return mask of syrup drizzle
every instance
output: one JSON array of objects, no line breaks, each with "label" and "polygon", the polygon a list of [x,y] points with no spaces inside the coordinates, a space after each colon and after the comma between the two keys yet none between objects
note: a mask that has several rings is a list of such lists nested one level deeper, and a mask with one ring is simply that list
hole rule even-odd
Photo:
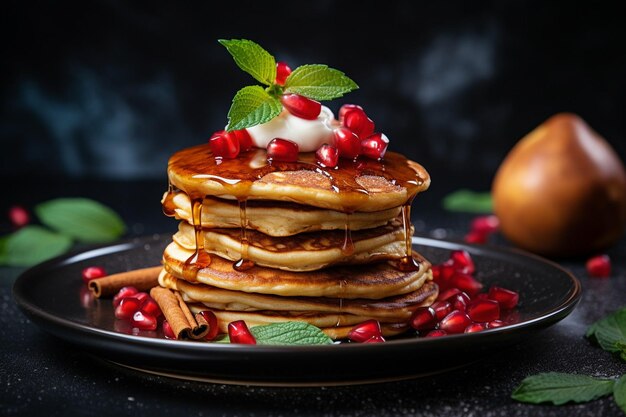
[{"label": "syrup drizzle", "polygon": [[238,200],[239,204],[240,217],[241,249],[241,258],[233,264],[233,268],[238,271],[243,271],[247,270],[251,268],[255,265],[254,261],[248,259],[249,244],[246,230],[248,225],[246,212],[247,198],[241,198]]},{"label": "syrup drizzle", "polygon": [[163,200],[162,207],[163,212],[166,216],[170,217],[174,217],[176,213],[176,206],[173,200],[175,196],[174,186],[169,181],[168,186],[168,190]]},{"label": "syrup drizzle", "polygon": [[405,239],[405,256],[395,263],[396,268],[402,271],[415,271],[419,269],[419,263],[413,258],[412,253],[411,219],[411,214],[410,216],[412,199],[411,199],[402,206],[402,216]]},{"label": "syrup drizzle", "polygon": [[351,215],[350,213],[345,214],[346,218],[344,228],[344,241],[341,249],[344,256],[351,256],[354,252],[354,243],[352,239],[350,223],[350,219]]},{"label": "syrup drizzle", "polygon": [[201,223],[203,200],[203,198],[192,198],[190,195],[191,205],[192,221],[195,233],[194,232],[195,242],[195,251],[185,262],[183,266],[183,275],[185,279],[191,282],[196,282],[197,272],[201,269],[205,268],[210,265],[211,261],[210,255],[204,250],[202,228]]}]

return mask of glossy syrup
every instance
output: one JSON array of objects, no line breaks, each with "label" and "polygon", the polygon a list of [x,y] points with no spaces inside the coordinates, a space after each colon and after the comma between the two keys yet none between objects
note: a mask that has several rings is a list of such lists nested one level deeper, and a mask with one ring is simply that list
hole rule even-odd
[{"label": "glossy syrup", "polygon": [[241,254],[241,258],[233,264],[233,268],[238,271],[243,271],[247,270],[251,268],[255,265],[254,261],[250,260],[248,254],[249,248],[249,244],[246,229],[247,231],[247,224],[248,226],[246,209],[247,203],[247,198],[240,198],[238,202],[239,202],[240,219],[240,228]]},{"label": "glossy syrup", "polygon": [[183,275],[185,279],[191,282],[195,282],[198,271],[209,266],[211,262],[211,257],[204,249],[203,236],[201,223],[202,207],[203,198],[199,198],[191,198],[191,205],[192,221],[194,229],[195,247],[195,251],[185,262],[183,266]]}]

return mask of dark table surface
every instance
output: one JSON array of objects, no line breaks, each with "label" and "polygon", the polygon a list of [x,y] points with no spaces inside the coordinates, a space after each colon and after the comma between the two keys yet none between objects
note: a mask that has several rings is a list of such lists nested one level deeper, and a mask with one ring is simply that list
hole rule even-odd
[{"label": "dark table surface", "polygon": [[[30,322],[19,310],[12,297],[12,286],[23,269],[0,267],[0,415],[68,416],[75,415],[113,415],[262,416],[324,415],[335,416],[404,416],[413,415],[436,416],[623,416],[611,397],[580,405],[553,406],[520,404],[510,399],[511,391],[528,375],[547,371],[572,372],[602,377],[616,377],[626,373],[626,364],[588,342],[583,336],[589,324],[626,304],[626,239],[607,250],[613,261],[613,275],[607,279],[593,279],[586,275],[583,258],[558,261],[579,278],[583,287],[582,301],[569,317],[523,342],[463,368],[438,375],[397,382],[336,387],[298,388],[277,388],[223,385],[172,379],[142,373],[97,360],[74,346],[49,335]],[[2,201],[3,207],[15,203],[30,205],[58,196],[83,196],[97,199],[118,211],[128,224],[130,236],[173,232],[176,223],[162,216],[158,201],[167,184],[158,182],[118,182],[72,181],[48,179],[38,193],[23,191],[12,194],[12,201]],[[439,201],[452,187],[432,187],[415,206],[413,218],[418,235],[460,239],[465,233],[472,216],[468,214],[444,212]],[[447,178],[445,183],[488,189],[485,180]],[[22,190],[32,190],[40,180],[22,180]],[[507,245],[503,239],[496,236],[494,243]]]}]

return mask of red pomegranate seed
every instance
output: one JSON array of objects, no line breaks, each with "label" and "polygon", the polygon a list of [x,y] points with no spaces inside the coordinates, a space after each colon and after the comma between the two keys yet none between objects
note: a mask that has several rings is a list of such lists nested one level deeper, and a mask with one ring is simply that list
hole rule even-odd
[{"label": "red pomegranate seed", "polygon": [[502,309],[511,309],[515,307],[518,303],[519,299],[519,295],[517,292],[500,287],[496,286],[493,286],[489,289],[488,296],[489,299],[497,301]]},{"label": "red pomegranate seed", "polygon": [[371,159],[378,160],[383,159],[387,149],[389,142],[389,140],[385,134],[379,133],[374,133],[361,141],[361,154]]},{"label": "red pomegranate seed", "polygon": [[148,297],[141,303],[140,310],[142,313],[158,318],[162,313],[160,308],[156,301],[150,297]]},{"label": "red pomegranate seed", "polygon": [[246,324],[243,320],[240,320],[229,323],[228,328],[229,337],[231,343],[250,344],[256,344],[256,340],[248,328]]},{"label": "red pomegranate seed", "polygon": [[363,109],[361,106],[354,104],[346,104],[342,106],[341,107],[338,114],[340,123],[343,124],[344,118],[346,113],[351,110],[357,109],[363,111]]},{"label": "red pomegranate seed", "polygon": [[231,133],[223,131],[217,131],[209,138],[209,146],[213,155],[215,158],[232,159],[237,157],[240,151],[239,141],[236,136]]},{"label": "red pomegranate seed", "polygon": [[588,273],[590,277],[599,278],[605,278],[611,276],[611,262],[609,256],[604,254],[589,258],[586,263],[586,268]]},{"label": "red pomegranate seed", "polygon": [[467,305],[466,312],[473,321],[478,322],[487,322],[499,319],[500,317],[500,309],[499,304],[497,301],[486,299],[480,299],[478,300],[473,300]]},{"label": "red pomegranate seed", "polygon": [[317,118],[321,111],[321,103],[297,94],[285,94],[281,96],[281,102],[286,109],[294,116],[309,120],[313,120]]},{"label": "red pomegranate seed", "polygon": [[294,162],[298,160],[298,155],[299,149],[298,145],[294,142],[290,140],[279,138],[274,138],[268,143],[267,148],[267,156],[268,160],[276,161],[289,162]]},{"label": "red pomegranate seed", "polygon": [[358,157],[361,151],[361,144],[360,140],[356,134],[349,129],[345,127],[340,127],[334,130],[334,144],[338,151],[340,156],[347,159],[354,159]]},{"label": "red pomegranate seed", "polygon": [[488,239],[488,235],[484,233],[478,232],[473,232],[473,231],[464,236],[464,240],[465,242],[475,244],[483,244],[487,243]]},{"label": "red pomegranate seed", "polygon": [[453,297],[450,301],[452,302],[453,308],[454,310],[465,311],[467,305],[470,301],[470,297],[465,292],[461,292],[457,294],[453,296]]},{"label": "red pomegranate seed", "polygon": [[290,67],[284,62],[283,61],[279,61],[276,65],[276,80],[274,81],[279,85],[283,87],[287,78],[291,73],[292,71]]},{"label": "red pomegranate seed", "polygon": [[138,311],[133,314],[131,322],[132,326],[141,330],[155,330],[157,326],[157,319],[154,317],[146,314],[140,311]]},{"label": "red pomegranate seed", "polygon": [[363,342],[364,343],[381,343],[386,341],[382,335],[375,335],[371,337]]},{"label": "red pomegranate seed", "polygon": [[136,294],[131,297],[133,297],[137,299],[142,303],[147,299],[150,297],[148,293],[144,292],[137,292]]},{"label": "red pomegranate seed", "polygon": [[467,251],[463,250],[455,250],[450,253],[450,259],[453,265],[456,269],[469,274],[473,274],[475,271],[475,266],[473,261],[470,255]]},{"label": "red pomegranate seed", "polygon": [[437,320],[441,320],[442,319],[450,313],[453,309],[453,308],[452,304],[448,301],[437,301],[431,305],[431,307],[435,312],[435,316]]},{"label": "red pomegranate seed", "polygon": [[437,299],[438,301],[443,300],[449,300],[454,296],[462,292],[457,288],[450,288],[440,293],[439,292]]},{"label": "red pomegranate seed", "polygon": [[365,113],[362,109],[355,108],[349,110],[345,112],[343,119],[343,125],[348,128],[357,135],[360,139],[364,139],[373,134],[375,127],[374,123]]},{"label": "red pomegranate seed", "polygon": [[134,314],[138,311],[141,305],[141,301],[136,298],[132,297],[125,297],[127,298],[122,298],[119,304],[115,310],[115,317],[118,319],[128,320],[132,318]]},{"label": "red pomegranate seed", "polygon": [[453,311],[441,320],[438,328],[452,334],[464,332],[465,328],[471,324],[472,322],[469,316],[463,312],[459,311]]},{"label": "red pomegranate seed", "polygon": [[81,273],[82,279],[85,283],[87,283],[92,280],[95,279],[103,277],[107,275],[105,270],[103,267],[97,266],[89,266],[91,267],[84,268]]},{"label": "red pomegranate seed", "polygon": [[499,229],[500,223],[498,217],[494,215],[488,215],[484,216],[479,216],[473,219],[471,223],[470,228],[471,232],[487,235],[495,232]]},{"label": "red pomegranate seed", "polygon": [[176,335],[175,335],[171,326],[167,320],[164,320],[162,323],[163,333],[166,339],[177,339]]},{"label": "red pomegranate seed", "polygon": [[316,151],[316,157],[319,163],[328,168],[333,168],[337,166],[339,155],[338,149],[334,145],[324,144]]},{"label": "red pomegranate seed", "polygon": [[230,132],[230,135],[233,135],[239,143],[239,148],[240,152],[244,152],[249,150],[253,148],[253,144],[252,139],[249,133],[246,129],[240,129],[242,130],[237,130]]},{"label": "red pomegranate seed", "polygon": [[133,296],[138,293],[138,291],[135,287],[131,286],[128,286],[121,288],[118,292],[113,298],[113,306],[116,307],[119,305],[121,300],[125,298]]},{"label": "red pomegranate seed", "polygon": [[430,307],[419,307],[413,312],[410,323],[412,328],[416,330],[420,330],[431,329],[435,327],[436,322],[436,318],[434,309]]},{"label": "red pomegranate seed", "polygon": [[505,324],[503,321],[499,320],[494,320],[488,323],[487,324],[487,328],[491,329],[492,328],[496,328],[505,326]]},{"label": "red pomegranate seed", "polygon": [[10,208],[8,213],[9,219],[14,227],[19,228],[25,226],[30,223],[30,214],[23,206],[15,205]]},{"label": "red pomegranate seed", "polygon": [[348,337],[351,341],[358,342],[364,342],[369,339],[375,336],[382,336],[382,333],[380,323],[376,320],[370,319],[354,326],[348,333]]},{"label": "red pomegranate seed", "polygon": [[436,330],[432,330],[425,335],[424,337],[439,337],[444,336],[448,334],[445,330],[437,329]]},{"label": "red pomegranate seed", "polygon": [[464,333],[472,333],[481,331],[486,329],[488,327],[483,323],[473,323],[471,324],[465,328]]},{"label": "red pomegranate seed", "polygon": [[211,311],[207,310],[204,310],[199,313],[207,322],[209,326],[209,330],[205,338],[207,340],[213,340],[217,335],[219,330],[218,325],[218,320],[215,314]]},{"label": "red pomegranate seed", "polygon": [[451,286],[458,288],[469,295],[471,297],[475,296],[484,286],[478,281],[470,275],[462,272],[457,271],[452,277],[450,281]]},{"label": "red pomegranate seed", "polygon": [[478,293],[480,294],[476,294],[473,298],[475,300],[480,300],[489,299],[488,294],[486,293]]}]

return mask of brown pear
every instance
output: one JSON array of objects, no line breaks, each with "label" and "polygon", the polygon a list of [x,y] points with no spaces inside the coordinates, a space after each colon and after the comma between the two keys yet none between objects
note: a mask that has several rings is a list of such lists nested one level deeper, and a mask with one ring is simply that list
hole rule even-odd
[{"label": "brown pear", "polygon": [[557,257],[584,255],[604,249],[621,237],[626,223],[626,172],[618,156],[608,143],[594,131],[579,117],[573,114],[563,113],[553,116],[520,140],[508,154],[497,171],[492,188],[495,214],[500,218],[501,230],[505,237],[521,248],[546,256]]}]

